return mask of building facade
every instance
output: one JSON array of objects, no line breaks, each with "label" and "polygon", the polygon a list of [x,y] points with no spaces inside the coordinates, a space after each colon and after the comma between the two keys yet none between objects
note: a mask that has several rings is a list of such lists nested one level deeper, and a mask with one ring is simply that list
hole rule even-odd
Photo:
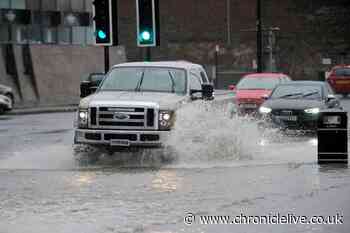
[{"label": "building facade", "polygon": [[91,24],[91,5],[92,0],[0,0],[0,43],[28,44],[93,44],[93,34]]},{"label": "building facade", "polygon": [[[55,102],[55,99],[62,99],[61,103],[72,103],[77,100],[80,79],[85,73],[103,71],[103,48],[92,46],[94,37],[92,27],[92,0],[0,0],[0,83],[12,86],[17,92],[19,102]],[[203,64],[210,75],[214,74],[215,52],[218,45],[219,80],[223,80],[221,88],[237,81],[243,73],[254,72],[256,67],[256,0],[159,0],[160,36],[160,46],[152,49],[152,60],[187,60]],[[348,0],[263,0],[262,13],[264,32],[264,62],[266,70],[280,71],[288,74],[295,79],[319,79],[319,73],[336,64],[350,62],[349,31],[346,23],[349,21],[350,7]],[[136,0],[114,0],[118,2],[118,34],[120,46],[111,48],[112,64],[125,60],[125,55],[128,61],[144,60],[145,50],[136,46]],[[64,84],[71,83],[69,94],[62,92]],[[330,58],[332,62],[331,66],[322,64],[323,58]],[[62,86],[60,91],[50,89],[55,83]],[[65,95],[75,95],[67,101]],[[54,96],[47,95],[56,91]],[[273,33],[268,30],[275,27]]]}]

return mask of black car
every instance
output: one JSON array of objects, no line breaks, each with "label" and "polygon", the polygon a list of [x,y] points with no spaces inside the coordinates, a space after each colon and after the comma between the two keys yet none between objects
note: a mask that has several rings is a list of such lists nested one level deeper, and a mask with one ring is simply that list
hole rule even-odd
[{"label": "black car", "polygon": [[277,127],[283,129],[308,130],[317,130],[317,122],[320,110],[324,109],[337,108],[341,109],[340,103],[328,83],[319,81],[295,81],[289,83],[278,85],[259,109],[259,113],[261,114],[263,120],[262,123],[265,127]]},{"label": "black car", "polygon": [[86,78],[85,76],[81,83],[80,97],[82,97],[82,98],[91,94],[92,93],[94,93],[102,81],[104,79],[105,75],[104,73],[90,73]]}]

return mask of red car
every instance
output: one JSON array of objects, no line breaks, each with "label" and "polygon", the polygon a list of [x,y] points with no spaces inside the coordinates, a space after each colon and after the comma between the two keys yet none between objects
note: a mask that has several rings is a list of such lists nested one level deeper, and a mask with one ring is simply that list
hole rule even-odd
[{"label": "red car", "polygon": [[341,94],[345,97],[346,96],[350,93],[350,65],[343,65],[339,66],[336,66],[332,68],[326,80],[337,94]]},{"label": "red car", "polygon": [[257,111],[260,106],[271,93],[275,86],[280,84],[292,81],[290,77],[282,73],[254,73],[246,75],[238,82],[237,86],[230,85],[230,89],[232,89],[236,92],[235,99],[238,114],[242,114],[257,113]]}]

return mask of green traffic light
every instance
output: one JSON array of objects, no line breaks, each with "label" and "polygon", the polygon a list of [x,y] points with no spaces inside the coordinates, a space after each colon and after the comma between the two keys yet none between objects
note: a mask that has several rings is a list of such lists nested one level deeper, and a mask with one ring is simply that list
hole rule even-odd
[{"label": "green traffic light", "polygon": [[101,39],[106,39],[107,36],[105,32],[101,30],[99,30],[97,35],[99,35],[97,36]]},{"label": "green traffic light", "polygon": [[141,34],[141,39],[144,41],[150,41],[151,37],[151,36],[150,32],[146,31],[143,31]]}]

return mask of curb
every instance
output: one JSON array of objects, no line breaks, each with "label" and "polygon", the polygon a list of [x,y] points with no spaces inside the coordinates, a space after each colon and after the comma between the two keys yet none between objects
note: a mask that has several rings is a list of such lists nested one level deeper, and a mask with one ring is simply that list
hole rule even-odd
[{"label": "curb", "polygon": [[69,112],[73,112],[77,110],[78,106],[68,106],[66,107],[55,107],[29,108],[18,109],[14,109],[11,111],[5,113],[4,115],[18,115],[35,114],[52,113]]}]

